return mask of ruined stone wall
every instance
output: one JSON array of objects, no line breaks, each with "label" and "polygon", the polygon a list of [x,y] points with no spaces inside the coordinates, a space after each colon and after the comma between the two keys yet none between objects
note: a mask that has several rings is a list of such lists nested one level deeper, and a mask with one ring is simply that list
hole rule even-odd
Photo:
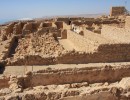
[{"label": "ruined stone wall", "polygon": [[72,21],[79,20],[82,20],[82,17],[74,17],[69,19]]},{"label": "ruined stone wall", "polygon": [[53,35],[53,33],[46,33],[40,32],[42,33],[37,33],[29,35],[28,37],[19,39],[18,44],[18,45],[15,50],[15,54],[14,54],[12,59],[9,62],[10,65],[26,65],[24,64],[31,65],[36,65],[51,64],[55,64],[52,62],[56,62],[55,61],[53,57],[58,56],[64,51],[64,49],[58,42]]},{"label": "ruined stone wall", "polygon": [[98,51],[96,51],[92,53],[83,53],[71,52],[64,55],[60,57],[58,57],[58,63],[67,64],[76,64],[91,63],[96,63],[103,62],[101,63],[110,62],[128,62],[130,59],[130,52],[129,54],[130,48],[130,44],[113,44],[109,45],[105,44],[107,45],[100,45],[97,50]]},{"label": "ruined stone wall", "polygon": [[70,25],[68,25],[62,21],[59,21],[55,22],[55,23],[58,29],[70,29]]},{"label": "ruined stone wall", "polygon": [[125,24],[125,28],[129,30],[130,32],[130,16],[127,16],[126,19]]},{"label": "ruined stone wall", "polygon": [[35,31],[37,31],[40,25],[40,22],[33,22],[32,25],[32,29]]},{"label": "ruined stone wall", "polygon": [[115,42],[122,43],[130,43],[130,31],[129,31],[124,28],[119,28],[114,26],[104,25],[103,24],[101,31],[101,35],[111,40],[114,40]]},{"label": "ruined stone wall", "polygon": [[38,55],[25,55],[25,57],[21,58],[23,57],[19,58],[21,57],[17,58],[14,58],[16,59],[11,62],[12,63],[6,64],[9,65],[13,66],[22,65],[43,65],[56,64],[56,60],[55,57],[50,57],[44,58]]},{"label": "ruined stone wall", "polygon": [[94,63],[98,63],[115,62],[129,62],[130,60],[130,44],[113,44],[109,45],[105,44],[106,45],[100,45],[97,50],[98,51],[96,51],[92,53],[78,52],[74,51],[68,52],[57,57],[52,57],[48,58],[42,57],[38,55],[32,55],[31,57],[31,55],[24,58],[19,58],[15,61],[14,62],[12,61],[10,65],[41,65],[58,64],[79,64]]},{"label": "ruined stone wall", "polygon": [[47,23],[43,23],[43,27],[52,27],[52,23],[46,22]]},{"label": "ruined stone wall", "polygon": [[40,33],[44,33],[42,34],[47,33],[57,33],[58,31],[58,29],[54,27],[42,27],[44,28],[39,28],[37,32]]},{"label": "ruined stone wall", "polygon": [[112,7],[111,9],[110,16],[115,16],[124,15],[125,13],[125,7]]},{"label": "ruined stone wall", "polygon": [[[22,53],[22,56],[28,54],[32,54],[33,49],[30,49],[26,51],[26,49],[23,49],[28,43],[25,45],[23,41],[27,41],[27,39],[21,40],[22,46],[24,47],[21,47],[19,44],[18,48],[20,49],[17,49],[22,51],[16,51],[16,57],[17,59],[13,61],[13,59],[10,65],[40,65],[57,64],[74,64],[91,63],[108,62],[126,62],[130,60],[130,44],[100,44],[103,43],[99,41],[95,41],[96,39],[98,40],[98,38],[92,39],[94,40],[89,40],[89,36],[86,35],[86,37],[80,35],[71,31],[68,31],[67,35],[67,39],[68,39],[76,46],[77,46],[78,51],[73,51],[65,53],[61,53],[64,49],[59,45],[59,51],[58,56],[54,56],[58,53],[57,52],[53,50],[58,49],[54,47],[52,50],[52,46],[51,46],[48,41],[47,44],[43,44],[42,40],[43,39],[38,36],[34,36],[34,40],[40,40],[39,42],[37,41],[33,41],[35,45],[34,46],[38,43],[39,47],[36,47],[39,49],[34,49],[35,53],[36,51],[42,49],[41,46],[45,45],[46,49],[44,47],[44,51],[46,55],[47,57],[43,56],[44,55],[43,52],[31,55],[25,56],[25,58],[21,58],[20,54],[21,55]],[[47,55],[51,55],[53,56],[48,57]],[[55,40],[56,44],[58,43]],[[45,34],[44,38],[46,36]],[[54,46],[55,42],[53,45]],[[77,52],[80,51],[82,52]],[[49,49],[50,47],[50,51]],[[8,54],[7,52],[6,54]]]},{"label": "ruined stone wall", "polygon": [[57,21],[62,21],[66,23],[67,24],[69,24],[69,18],[58,18]]},{"label": "ruined stone wall", "polygon": [[3,41],[8,39],[12,36],[13,30],[13,26],[14,28],[15,23],[11,23],[7,25],[2,27],[1,32],[1,36],[2,34],[3,40],[2,38]]},{"label": "ruined stone wall", "polygon": [[16,34],[21,34],[22,32],[22,23],[17,23],[19,24],[15,24],[13,28],[13,34],[18,35]]},{"label": "ruined stone wall", "polygon": [[5,49],[2,53],[2,59],[4,60],[9,57],[11,49],[14,44],[15,40],[15,37],[12,37],[10,40],[10,42],[9,40],[5,46]]},{"label": "ruined stone wall", "polygon": [[130,72],[130,66],[103,66],[95,67],[97,66],[87,67],[82,67],[81,65],[81,68],[70,68],[58,69],[52,68],[54,69],[49,68],[44,70],[36,71],[38,72],[31,73],[25,77],[24,78],[24,88],[37,86],[44,85],[49,85],[53,84],[57,85],[62,84],[67,84],[76,83],[87,82],[91,84],[93,83],[108,82],[113,82],[121,80],[122,78],[130,76],[129,70]]}]

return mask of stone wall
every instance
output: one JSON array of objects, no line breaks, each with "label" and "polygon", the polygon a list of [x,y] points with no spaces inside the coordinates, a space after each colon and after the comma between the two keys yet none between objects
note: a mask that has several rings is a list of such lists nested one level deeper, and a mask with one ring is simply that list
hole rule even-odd
[{"label": "stone wall", "polygon": [[23,30],[24,31],[28,31],[32,32],[33,28],[32,30],[32,24],[33,23],[29,22],[28,23],[24,25]]},{"label": "stone wall", "polygon": [[121,7],[112,7],[111,9],[110,16],[115,16],[124,15],[126,10],[124,6],[123,7],[119,6]]},{"label": "stone wall", "polygon": [[32,25],[32,29],[35,31],[37,31],[40,25],[40,22],[33,22]]},{"label": "stone wall", "polygon": [[67,24],[69,24],[69,18],[58,18],[57,21],[62,21],[66,23]]},{"label": "stone wall", "polygon": [[130,48],[130,44],[113,44],[109,45],[105,44],[107,45],[100,45],[97,50],[98,51],[88,53],[78,52],[80,53],[76,52],[73,52],[73,51],[61,56],[62,57],[58,57],[58,63],[67,64],[77,64],[92,63],[97,63],[101,62],[99,63],[103,62],[101,63],[110,62],[128,62],[130,59],[130,52],[129,54]]},{"label": "stone wall", "polygon": [[126,29],[130,30],[130,16],[127,16],[126,18],[125,27]]},{"label": "stone wall", "polygon": [[10,51],[11,53],[12,46],[14,46],[15,39],[16,37],[15,36],[11,38],[10,41],[9,40],[5,46],[5,49],[2,53],[3,57],[1,58],[4,60],[10,56]]},{"label": "stone wall", "polygon": [[43,25],[43,27],[52,27],[52,23],[46,22],[44,22]]},{"label": "stone wall", "polygon": [[104,25],[103,24],[101,31],[101,35],[111,40],[113,40],[118,43],[130,43],[130,31],[129,31],[124,28],[119,28],[114,26]]},{"label": "stone wall", "polygon": [[46,33],[57,33],[58,31],[58,29],[54,27],[42,27],[44,28],[39,28],[37,32],[39,33],[43,33],[41,34]]},{"label": "stone wall", "polygon": [[[0,100],[128,100],[130,99],[129,90],[129,85],[130,87],[129,80],[130,78],[128,77],[129,78],[124,78],[119,82],[110,83],[106,82],[90,84],[87,82],[77,83],[73,83],[58,85],[49,85],[43,86],[29,87],[25,89],[19,87],[15,82],[12,85],[11,83],[9,90],[8,88],[2,89],[0,91]],[[121,82],[123,81],[124,86],[122,86]],[[125,85],[128,88],[124,88]]]},{"label": "stone wall", "polygon": [[6,26],[2,27],[1,32],[2,36],[6,37],[4,38],[6,39],[2,39],[5,40],[9,39],[12,35],[13,31],[13,26],[14,28],[15,23],[11,23]]},{"label": "stone wall", "polygon": [[58,29],[64,28],[63,27],[63,22],[62,21],[58,21],[55,23]]},{"label": "stone wall", "polygon": [[[104,40],[99,41],[95,41],[96,39],[98,40],[101,38],[95,38],[94,36],[92,40],[89,39],[89,35],[88,34],[88,38],[86,34],[85,33],[86,37],[82,36],[81,35],[68,30],[67,37],[67,39],[73,43],[76,47],[77,48],[75,51],[65,52],[61,52],[65,49],[60,49],[58,54],[59,54],[58,56],[54,56],[56,54],[57,54],[54,48],[48,51],[46,52],[48,52],[44,58],[43,53],[43,51],[41,54],[37,55],[23,55],[26,57],[22,58],[16,56],[17,59],[10,61],[12,62],[7,65],[40,65],[57,64],[74,64],[91,63],[95,63],[104,62],[102,63],[109,62],[126,62],[130,60],[130,46],[129,42],[127,45],[126,43],[124,44],[116,43],[118,44],[111,44],[105,43],[107,44],[102,44],[102,42],[100,42]],[[34,41],[35,40],[42,40],[39,36],[38,38],[40,39],[35,39],[38,36],[35,36]],[[47,51],[50,46],[51,48],[51,45],[50,44],[46,44],[47,48],[48,46]],[[46,56],[50,54],[54,54],[54,55],[50,56]],[[21,50],[25,52],[25,49],[18,49]],[[36,43],[34,42],[35,45],[40,42],[35,41],[37,42]],[[27,54],[27,53],[20,53],[23,54]],[[26,46],[24,43],[23,46]],[[40,45],[39,48],[41,49]],[[23,40],[20,41],[23,42]],[[60,44],[59,47],[61,47]],[[21,48],[20,45],[19,48]],[[27,40],[26,38],[25,41]],[[32,48],[31,51],[33,50]],[[40,43],[42,43],[41,41]],[[37,48],[36,50],[38,50]],[[6,54],[8,54],[7,52]],[[53,45],[54,47],[54,44]],[[17,56],[17,53],[16,54]]]},{"label": "stone wall", "polygon": [[20,58],[15,58],[12,62],[7,64],[8,65],[14,66],[21,65],[44,65],[55,64],[56,62],[55,63],[56,59],[54,57],[50,57],[44,58],[38,55],[24,55],[26,56],[22,58],[18,57]]},{"label": "stone wall", "polygon": [[19,65],[41,65],[58,64],[79,64],[94,63],[98,63],[115,62],[129,62],[130,60],[130,44],[113,44],[109,45],[105,44],[104,45],[100,45],[97,49],[97,51],[88,53],[82,52],[71,51],[61,55],[57,57],[55,57],[45,58],[38,55],[26,56],[28,57],[23,58],[19,58],[14,61],[10,62],[12,63],[7,65],[16,65],[14,66]]},{"label": "stone wall", "polygon": [[70,25],[68,25],[65,23],[61,21],[59,21],[55,22],[55,23],[58,29],[70,29]]},{"label": "stone wall", "polygon": [[18,35],[16,34],[21,34],[22,32],[22,27],[23,29],[22,24],[23,23],[17,23],[19,24],[15,24],[13,28],[13,34]]},{"label": "stone wall", "polygon": [[[48,67],[47,69],[38,71],[37,72],[29,73],[28,74],[26,77],[22,77],[24,78],[24,88],[38,86],[43,85],[47,85],[56,84],[54,85],[65,84],[78,83],[87,82],[91,84],[93,83],[108,82],[112,82],[119,81],[123,78],[125,77],[129,77],[130,75],[129,70],[130,72],[130,66],[123,65],[115,66],[106,66],[108,65],[101,66],[101,65],[97,67],[96,66],[86,67],[81,66],[80,68],[73,67],[69,68],[69,66],[66,68],[62,69],[58,69],[54,67]],[[20,80],[21,82],[21,77]],[[20,83],[19,81],[18,83]]]}]

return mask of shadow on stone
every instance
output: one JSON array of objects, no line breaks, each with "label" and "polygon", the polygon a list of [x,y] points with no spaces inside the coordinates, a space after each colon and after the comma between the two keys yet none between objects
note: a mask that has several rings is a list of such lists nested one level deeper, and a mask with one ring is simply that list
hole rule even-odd
[{"label": "shadow on stone", "polygon": [[5,69],[5,65],[1,63],[0,64],[0,74],[4,74],[3,73]]}]

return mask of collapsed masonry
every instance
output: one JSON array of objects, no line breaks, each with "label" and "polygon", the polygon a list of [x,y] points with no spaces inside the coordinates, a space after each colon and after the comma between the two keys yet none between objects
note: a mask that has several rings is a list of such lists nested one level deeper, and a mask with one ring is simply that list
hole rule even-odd
[{"label": "collapsed masonry", "polygon": [[[46,20],[38,21],[40,20],[27,21],[15,22],[0,26],[0,66],[6,66],[2,73],[0,69],[0,71],[3,75],[0,79],[0,99],[3,100],[7,99],[8,100],[36,100],[59,100],[57,99],[66,100],[74,100],[78,97],[78,100],[94,100],[100,97],[100,100],[111,100],[125,100],[129,99],[129,89],[130,85],[129,82],[129,78],[125,78],[130,76],[129,72],[130,50],[130,16],[123,16],[125,15],[116,17],[106,16],[98,18],[57,18],[57,20]],[[15,75],[10,76],[9,72],[20,74],[25,74],[26,70],[28,72],[26,75],[20,76]],[[64,64],[59,66],[54,64]],[[19,66],[19,70],[14,70]],[[96,63],[90,65],[87,63]],[[121,64],[122,62],[126,62],[125,64]],[[7,71],[8,67],[10,69]],[[28,66],[32,66],[31,68]]]}]

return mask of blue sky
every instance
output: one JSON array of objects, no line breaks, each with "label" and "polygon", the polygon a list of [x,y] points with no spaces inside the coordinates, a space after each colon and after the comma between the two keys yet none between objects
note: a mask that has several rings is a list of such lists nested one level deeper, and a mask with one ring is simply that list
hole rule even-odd
[{"label": "blue sky", "polygon": [[[111,5],[112,6],[120,6],[125,5],[125,0],[0,0],[0,20],[9,20],[13,19],[30,18],[34,18],[46,16],[59,15],[65,15],[82,14],[90,14],[105,13],[109,13]],[[130,10],[130,1],[128,0],[127,1],[127,5],[126,5],[128,10]]]}]

